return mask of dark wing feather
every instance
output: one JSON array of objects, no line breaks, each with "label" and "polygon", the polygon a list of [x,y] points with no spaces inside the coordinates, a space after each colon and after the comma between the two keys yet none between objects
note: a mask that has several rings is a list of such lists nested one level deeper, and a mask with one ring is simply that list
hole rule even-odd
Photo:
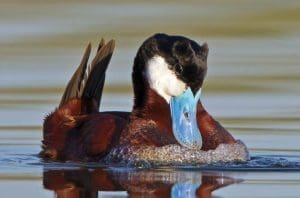
[{"label": "dark wing feather", "polygon": [[77,69],[68,83],[61,100],[59,107],[60,107],[66,103],[69,100],[73,98],[77,98],[81,96],[79,96],[80,91],[83,87],[82,86],[83,79],[86,78],[86,73],[87,63],[90,55],[91,49],[91,43],[89,43],[85,51],[80,64]]},{"label": "dark wing feather", "polygon": [[88,67],[87,64],[91,50],[91,44],[89,43],[86,49],[83,57],[80,64],[71,79],[68,83],[60,103],[59,108],[71,99],[76,98],[87,100],[87,101],[92,100],[96,102],[96,108],[98,109],[100,104],[105,78],[105,73],[109,63],[115,47],[115,41],[113,40],[109,41],[106,45],[104,39],[101,40],[98,46],[96,55],[91,64]]},{"label": "dark wing feather", "polygon": [[99,43],[97,50],[97,53],[105,44],[105,42],[103,38],[102,38],[100,42]]},{"label": "dark wing feather", "polygon": [[89,71],[88,78],[85,84],[82,94],[82,98],[87,99],[95,99],[93,100],[97,102],[97,107],[98,109],[100,104],[105,78],[105,73],[111,58],[115,45],[115,44],[114,40],[112,40],[105,44],[101,41],[99,45],[98,51],[90,66]]}]

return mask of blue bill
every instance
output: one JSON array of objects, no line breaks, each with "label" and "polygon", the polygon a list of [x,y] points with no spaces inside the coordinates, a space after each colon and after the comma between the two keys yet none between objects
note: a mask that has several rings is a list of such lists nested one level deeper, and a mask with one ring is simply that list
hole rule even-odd
[{"label": "blue bill", "polygon": [[197,113],[197,104],[200,98],[201,94],[201,88],[194,97],[193,93],[189,87],[184,93],[178,96],[171,98],[170,105],[172,121],[172,125],[173,133],[177,141],[183,146],[190,148],[201,148],[202,144],[202,140],[200,132],[198,126],[196,117]]},{"label": "blue bill", "polygon": [[171,195],[172,198],[179,198],[184,197],[188,198],[192,197],[196,197],[196,192],[200,185],[200,183],[188,182],[179,182],[172,186]]}]

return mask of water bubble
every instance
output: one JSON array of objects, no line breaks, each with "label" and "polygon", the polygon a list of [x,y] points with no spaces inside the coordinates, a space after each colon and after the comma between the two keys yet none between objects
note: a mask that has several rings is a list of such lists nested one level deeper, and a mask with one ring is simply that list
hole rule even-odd
[{"label": "water bubble", "polygon": [[115,163],[122,164],[128,166],[140,166],[145,167],[152,165],[162,166],[163,165],[190,165],[207,164],[219,162],[245,161],[249,160],[249,154],[247,148],[242,141],[238,141],[234,144],[221,144],[214,150],[205,151],[198,149],[189,149],[176,144],[168,145],[160,147],[146,146],[130,146],[115,148],[106,156],[106,163]]}]

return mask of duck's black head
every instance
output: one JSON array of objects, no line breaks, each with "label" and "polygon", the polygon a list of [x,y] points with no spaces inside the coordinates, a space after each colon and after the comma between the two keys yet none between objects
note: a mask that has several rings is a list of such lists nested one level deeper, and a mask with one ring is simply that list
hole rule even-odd
[{"label": "duck's black head", "polygon": [[143,105],[145,95],[148,88],[152,89],[169,103],[170,97],[182,94],[189,86],[194,94],[201,88],[207,71],[207,65],[208,47],[206,43],[201,45],[194,41],[185,37],[179,36],[173,36],[165,34],[155,34],[144,42],[139,49],[135,58],[132,76],[135,96],[135,107]]}]

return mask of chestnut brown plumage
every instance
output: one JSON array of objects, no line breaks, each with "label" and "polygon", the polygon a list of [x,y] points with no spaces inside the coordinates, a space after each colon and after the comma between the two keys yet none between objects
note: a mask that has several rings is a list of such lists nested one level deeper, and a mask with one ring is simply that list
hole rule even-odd
[{"label": "chestnut brown plumage", "polygon": [[[194,57],[189,57],[191,62],[182,62],[179,64],[191,64],[198,63],[197,76],[192,73],[183,73],[180,78],[190,84],[193,89],[199,89],[202,85],[206,72],[206,61],[208,48],[206,43],[199,47],[194,41],[188,40],[184,37],[174,36],[170,36],[163,34],[156,34],[145,41],[139,50],[134,62],[132,79],[134,90],[134,104],[132,112],[99,112],[100,103],[105,79],[105,73],[109,63],[116,43],[112,40],[105,44],[103,38],[100,43],[95,57],[89,66],[87,63],[91,50],[91,44],[88,44],[81,62],[68,84],[66,88],[58,108],[45,118],[43,128],[43,136],[41,156],[45,159],[58,160],[91,161],[95,161],[99,160],[107,154],[112,148],[124,145],[153,146],[163,146],[169,144],[176,144],[177,142],[172,132],[171,116],[169,107],[167,101],[151,88],[143,75],[146,62],[145,58],[150,58],[157,49],[162,50],[158,53],[173,53],[174,47],[169,48],[163,45],[161,47],[161,41],[166,44],[176,43],[176,49],[174,53],[179,53],[181,58],[185,52],[182,48],[187,47],[189,51],[195,50]],[[224,128],[207,113],[199,100],[197,108],[197,121],[200,129],[203,142],[202,150],[206,150],[215,149],[220,143],[234,143],[235,141],[228,131]],[[198,83],[188,81],[195,78]],[[173,68],[175,73],[177,69],[176,65]],[[190,75],[192,79],[188,79]]]}]

